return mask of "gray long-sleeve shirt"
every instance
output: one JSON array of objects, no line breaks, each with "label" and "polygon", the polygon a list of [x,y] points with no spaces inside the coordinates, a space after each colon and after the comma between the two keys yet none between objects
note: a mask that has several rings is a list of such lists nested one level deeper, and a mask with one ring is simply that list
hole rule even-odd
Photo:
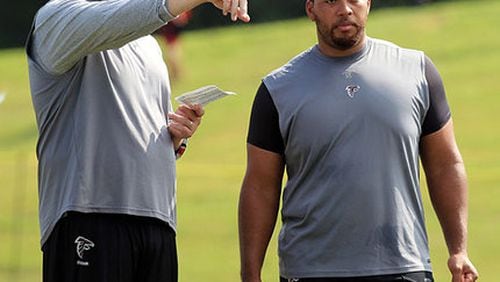
[{"label": "gray long-sleeve shirt", "polygon": [[166,0],[119,0],[97,1],[73,0],[53,0],[40,9],[35,18],[33,31],[27,46],[31,92],[39,133],[37,152],[39,163],[39,199],[41,239],[43,245],[59,218],[67,211],[110,213],[120,213],[159,218],[175,229],[176,222],[175,203],[175,159],[171,138],[168,132],[166,116],[171,109],[168,73],[158,44],[149,34],[174,17],[166,9]]}]

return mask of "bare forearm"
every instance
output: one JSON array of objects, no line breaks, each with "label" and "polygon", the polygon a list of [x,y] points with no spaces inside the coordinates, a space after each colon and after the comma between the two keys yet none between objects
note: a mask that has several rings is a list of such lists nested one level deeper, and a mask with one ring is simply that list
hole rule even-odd
[{"label": "bare forearm", "polygon": [[190,10],[199,5],[208,1],[204,0],[167,0],[166,3],[168,11],[172,14],[176,16],[179,15],[184,12]]},{"label": "bare forearm", "polygon": [[211,3],[222,11],[224,15],[230,14],[233,21],[240,20],[244,22],[250,22],[250,17],[247,12],[248,12],[248,0],[167,0],[167,9],[174,15],[178,15],[185,11],[190,10],[195,7],[203,3]]},{"label": "bare forearm", "polygon": [[466,176],[464,165],[461,160],[451,165],[437,169],[433,173],[428,173],[427,178],[431,199],[435,210],[440,222],[450,255],[462,253],[467,253],[467,231],[468,209],[468,192]]},{"label": "bare forearm", "polygon": [[244,181],[240,197],[239,210],[239,230],[241,263],[241,277],[243,282],[260,281],[260,275],[266,251],[275,226],[279,204],[279,188],[273,193],[263,194],[259,188],[251,185],[248,181]]}]

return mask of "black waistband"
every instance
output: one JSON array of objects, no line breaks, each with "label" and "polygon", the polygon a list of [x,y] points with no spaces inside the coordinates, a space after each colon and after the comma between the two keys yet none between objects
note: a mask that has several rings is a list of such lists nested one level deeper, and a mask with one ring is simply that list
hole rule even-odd
[{"label": "black waistband", "polygon": [[418,272],[413,272],[396,274],[384,275],[371,276],[353,277],[329,277],[307,278],[296,278],[288,279],[281,277],[279,282],[379,282],[402,281],[429,282],[434,282],[433,276],[431,272],[423,271]]}]

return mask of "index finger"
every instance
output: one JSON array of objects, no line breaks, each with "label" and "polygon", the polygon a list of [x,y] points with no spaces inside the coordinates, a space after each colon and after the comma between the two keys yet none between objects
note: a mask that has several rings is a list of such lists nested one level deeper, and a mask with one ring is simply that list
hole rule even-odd
[{"label": "index finger", "polygon": [[200,104],[193,104],[191,108],[195,113],[198,117],[200,117],[204,115],[204,109],[202,105]]},{"label": "index finger", "polygon": [[463,281],[468,282],[473,282],[477,280],[476,274],[475,276],[474,274],[469,272],[470,273],[466,273],[465,276],[465,280]]},{"label": "index finger", "polygon": [[223,11],[223,15],[227,15],[228,12],[230,8],[231,4],[231,0],[223,0],[223,5],[222,9]]},{"label": "index finger", "polygon": [[184,116],[192,120],[193,120],[204,115],[204,111],[203,107],[199,104],[194,104],[186,105],[188,104],[183,104],[177,109],[176,113],[180,115]]},{"label": "index finger", "polygon": [[249,19],[248,10],[248,1],[246,0],[241,0],[240,3],[239,17],[244,20]]},{"label": "index finger", "polygon": [[234,21],[236,21],[238,17],[238,12],[239,0],[233,0],[231,4],[231,19]]}]

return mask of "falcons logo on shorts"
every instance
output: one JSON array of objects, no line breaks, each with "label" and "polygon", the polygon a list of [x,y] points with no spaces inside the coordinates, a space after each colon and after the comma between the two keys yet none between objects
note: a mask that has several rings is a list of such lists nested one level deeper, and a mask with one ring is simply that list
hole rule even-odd
[{"label": "falcons logo on shorts", "polygon": [[347,94],[350,98],[354,98],[354,96],[358,91],[359,93],[359,91],[361,87],[357,85],[348,85],[345,89],[347,93]]},{"label": "falcons logo on shorts", "polygon": [[87,239],[82,236],[78,236],[80,237],[77,237],[74,243],[78,246],[76,246],[76,251],[79,258],[82,259],[83,259],[83,254],[84,252],[89,250],[95,246],[93,242]]}]

